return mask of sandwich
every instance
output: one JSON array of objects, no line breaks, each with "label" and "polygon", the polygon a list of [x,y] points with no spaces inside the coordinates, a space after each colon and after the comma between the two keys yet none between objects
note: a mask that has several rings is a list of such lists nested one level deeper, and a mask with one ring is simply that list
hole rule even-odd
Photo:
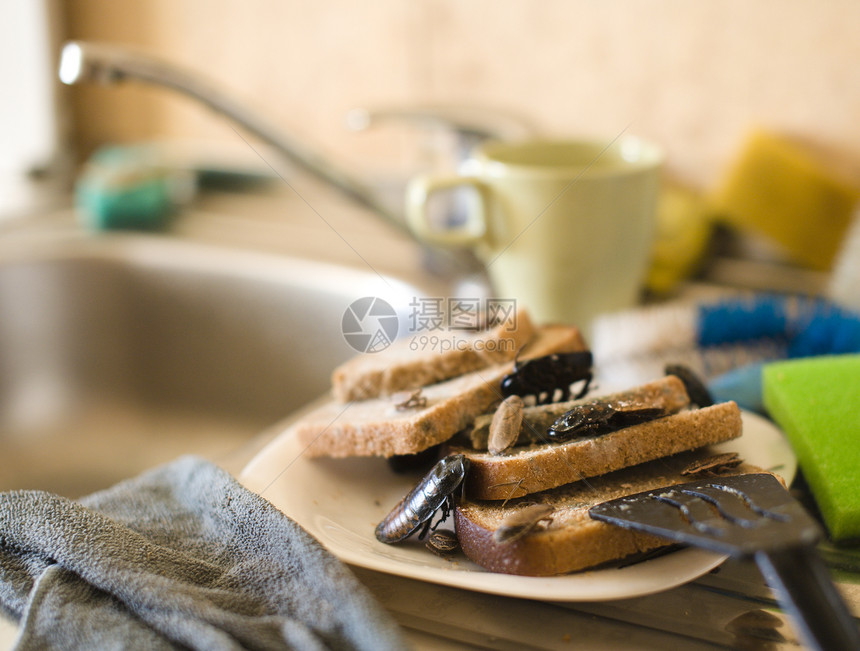
[{"label": "sandwich", "polygon": [[[569,386],[552,386],[553,379],[566,384],[572,377],[556,369],[567,357],[591,360],[585,343],[577,328],[565,326],[534,326],[522,310],[516,317],[516,327],[502,323],[475,335],[456,351],[422,353],[401,342],[380,353],[355,358],[333,371],[333,398],[290,428],[310,457],[415,456],[439,448],[461,475],[446,484],[449,491],[433,508],[453,509],[456,534],[467,557],[491,571],[545,576],[583,569],[666,545],[665,541],[590,520],[586,511],[593,504],[642,491],[685,481],[684,469],[708,455],[707,446],[736,438],[742,434],[741,412],[734,402],[701,405],[690,400],[689,379],[670,375],[628,390],[601,395],[595,391],[568,401]],[[497,341],[509,335],[516,346],[487,355],[476,342]],[[524,397],[510,391],[540,384],[549,376],[549,392]],[[428,532],[432,513],[421,507],[421,524],[404,530]],[[725,464],[719,471],[736,473],[753,471],[745,465]],[[441,460],[423,481],[437,487]],[[529,363],[542,382],[524,381]],[[399,542],[383,535],[382,542]],[[562,402],[552,402],[560,392]]]}]

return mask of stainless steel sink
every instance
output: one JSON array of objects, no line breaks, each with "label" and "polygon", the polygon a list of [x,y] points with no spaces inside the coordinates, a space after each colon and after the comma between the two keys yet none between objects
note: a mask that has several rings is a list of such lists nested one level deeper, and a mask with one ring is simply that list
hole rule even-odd
[{"label": "stainless steel sink", "polygon": [[98,489],[184,453],[197,453],[222,462],[262,431],[328,389],[331,368],[355,353],[341,334],[341,316],[352,301],[363,296],[384,296],[393,304],[407,304],[413,288],[372,273],[288,258],[222,249],[154,236],[106,235],[8,241],[0,237],[0,490],[38,487],[74,497]]}]

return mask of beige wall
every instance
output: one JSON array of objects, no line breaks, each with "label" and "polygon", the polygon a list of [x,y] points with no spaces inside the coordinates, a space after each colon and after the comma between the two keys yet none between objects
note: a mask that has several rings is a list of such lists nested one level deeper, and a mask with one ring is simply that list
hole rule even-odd
[{"label": "beige wall", "polygon": [[[860,158],[860,2],[849,0],[375,0],[139,0],[73,0],[65,5],[69,36],[144,46],[187,66],[202,69],[297,132],[351,163],[369,170],[391,169],[410,160],[417,140],[394,127],[369,135],[350,134],[344,127],[344,114],[353,106],[432,103],[498,106],[526,115],[548,133],[614,135],[623,130],[663,143],[675,174],[705,187],[713,183],[740,145],[746,130],[757,124],[788,132]],[[160,91],[129,87],[122,89],[72,88],[79,142],[84,150],[104,141],[170,136],[237,140],[237,134],[198,106]]]}]

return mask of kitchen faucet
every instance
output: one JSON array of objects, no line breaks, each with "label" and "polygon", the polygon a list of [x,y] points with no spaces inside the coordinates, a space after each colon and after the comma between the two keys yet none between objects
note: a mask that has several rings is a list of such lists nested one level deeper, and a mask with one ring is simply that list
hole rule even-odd
[{"label": "kitchen faucet", "polygon": [[[270,146],[282,156],[375,215],[400,232],[417,239],[406,225],[402,215],[392,210],[380,197],[361,180],[277,127],[264,117],[235,99],[200,74],[125,47],[105,44],[72,41],[65,44],[62,50],[59,69],[60,81],[69,85],[92,81],[110,84],[130,79],[168,88],[194,98],[220,114],[227,117]],[[482,129],[476,122],[474,114],[462,119],[453,111],[431,109],[413,111],[413,122],[442,124],[458,132],[462,142],[473,143],[489,138],[507,135],[497,125]],[[430,270],[443,275],[473,273],[481,268],[471,252],[432,249],[421,243],[428,255]],[[504,124],[515,124],[515,119]]]}]

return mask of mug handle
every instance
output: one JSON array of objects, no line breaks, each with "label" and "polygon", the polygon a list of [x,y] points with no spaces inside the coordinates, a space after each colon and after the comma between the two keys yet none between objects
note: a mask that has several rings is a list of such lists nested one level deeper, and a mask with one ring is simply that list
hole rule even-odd
[{"label": "mug handle", "polygon": [[[409,182],[406,195],[406,220],[409,227],[420,239],[432,243],[451,246],[471,245],[484,238],[487,230],[486,223],[487,201],[489,194],[489,187],[477,178],[459,176],[419,176]],[[476,191],[478,199],[477,208],[468,211],[465,222],[457,227],[441,229],[433,226],[430,222],[427,210],[429,196],[436,191],[464,186],[471,187]]]}]

